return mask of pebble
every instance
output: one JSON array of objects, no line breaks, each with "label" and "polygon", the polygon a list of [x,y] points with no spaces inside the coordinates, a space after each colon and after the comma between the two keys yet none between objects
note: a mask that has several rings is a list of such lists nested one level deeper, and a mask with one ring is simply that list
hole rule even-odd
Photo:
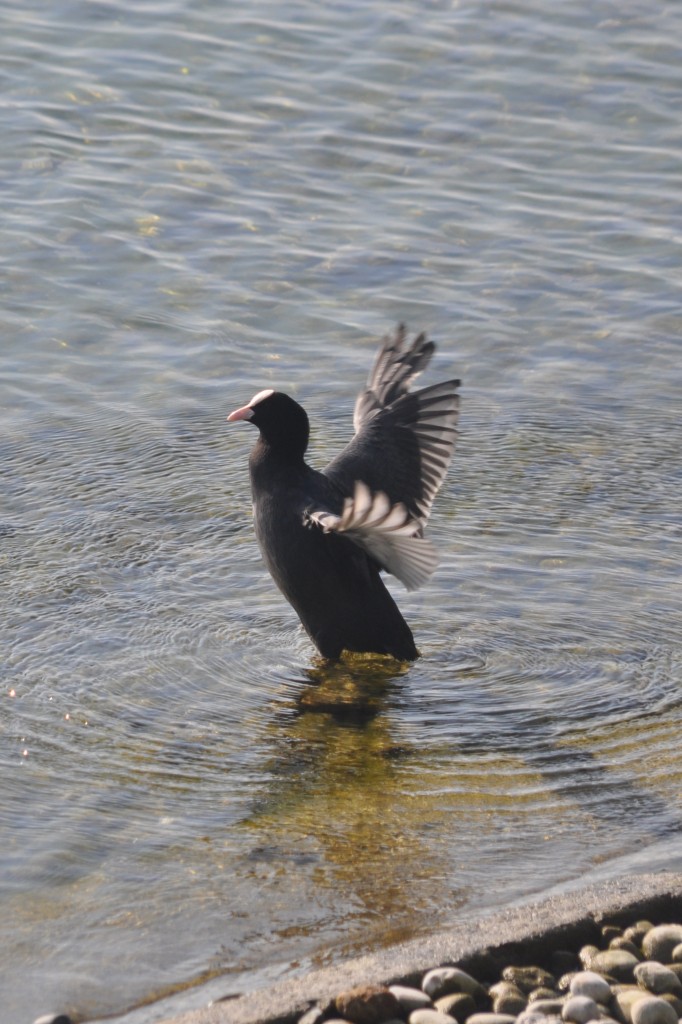
[{"label": "pebble", "polygon": [[598,953],[591,958],[589,966],[590,970],[612,976],[617,982],[631,982],[634,976],[634,969],[639,962],[633,954],[623,950],[607,950]]},{"label": "pebble", "polygon": [[632,1024],[678,1024],[678,1017],[672,1006],[664,1000],[653,996],[645,996],[632,1006]]},{"label": "pebble", "polygon": [[[484,973],[485,986],[471,974],[456,966],[437,966],[423,975],[420,989],[408,984],[359,986],[337,996],[334,1005],[314,1008],[302,1016],[297,1024],[592,1024],[678,1024],[682,1024],[682,924],[657,925],[642,919],[624,930],[607,924],[601,930],[602,949],[586,944],[577,953],[569,950],[547,951],[540,961],[555,968],[554,975],[538,964],[506,965],[495,983]],[[67,1015],[47,1015],[33,1024],[72,1024]],[[483,971],[492,967],[494,960],[480,962]]]},{"label": "pebble", "polygon": [[493,999],[493,1012],[500,1014],[508,1014],[516,1016],[525,1010],[527,1003],[527,999],[517,986],[510,982],[506,981],[501,981],[489,989],[489,993]]},{"label": "pebble", "polygon": [[613,991],[612,1004],[617,1012],[617,1016],[626,1024],[631,1024],[632,1018],[632,1009],[635,1003],[643,998],[646,998],[646,994],[642,989],[635,985],[616,986]]},{"label": "pebble", "polygon": [[456,1020],[460,1024],[464,1024],[465,1021],[476,1012],[476,1005],[472,996],[467,993],[459,992],[449,994],[437,1000],[436,1007],[442,1012],[447,1014]]},{"label": "pebble", "polygon": [[539,987],[541,988],[533,989],[528,995],[528,999],[529,1003],[539,1000],[556,1000],[560,998],[558,992],[551,988]]},{"label": "pebble", "polygon": [[558,1015],[553,1015],[549,1016],[544,1014],[539,1013],[535,1010],[529,1007],[524,1013],[520,1014],[516,1019],[516,1024],[562,1024],[562,1018]]},{"label": "pebble", "polygon": [[468,994],[478,1001],[487,997],[487,993],[484,987],[475,979],[462,969],[455,967],[440,967],[427,972],[422,981],[422,989],[435,1001],[442,996],[457,992],[463,992]]},{"label": "pebble", "polygon": [[654,960],[664,964],[668,962],[671,958],[673,950],[682,940],[682,925],[676,924],[669,924],[651,928],[645,935],[642,941],[642,951],[648,960]]},{"label": "pebble", "polygon": [[502,974],[502,978],[516,985],[522,992],[527,993],[538,987],[548,987],[553,988],[555,984],[555,979],[549,972],[539,967],[531,966],[522,967],[510,966],[503,970]]},{"label": "pebble", "polygon": [[588,944],[582,947],[579,952],[579,958],[581,963],[585,969],[589,969],[592,958],[600,952],[597,946]]},{"label": "pebble", "polygon": [[353,1024],[381,1024],[401,1016],[399,1002],[386,986],[378,985],[361,985],[340,994],[335,998],[335,1007],[341,1017]]},{"label": "pebble", "polygon": [[514,1024],[516,1018],[514,1015],[489,1012],[478,1012],[468,1018],[467,1024]]},{"label": "pebble", "polygon": [[669,962],[666,966],[675,973],[682,982],[682,963],[676,962]]},{"label": "pebble", "polygon": [[637,965],[634,970],[634,976],[638,983],[654,995],[660,995],[664,993],[682,994],[682,983],[675,972],[662,964],[654,961],[646,961]]},{"label": "pebble", "polygon": [[325,1020],[325,1012],[322,1006],[316,1005],[305,1012],[299,1020],[298,1024],[321,1024],[321,1022]]},{"label": "pebble", "polygon": [[593,971],[583,971],[575,974],[571,979],[569,989],[571,995],[580,995],[589,997],[597,1003],[607,1003],[611,997],[611,990],[609,985],[603,976]]},{"label": "pebble", "polygon": [[682,998],[678,995],[668,993],[664,993],[659,997],[670,1003],[675,1011],[678,1019],[682,1019]]},{"label": "pebble", "polygon": [[644,937],[654,926],[652,922],[647,920],[639,920],[633,925],[626,928],[623,934],[625,938],[630,940],[637,946],[641,946]]},{"label": "pebble", "polygon": [[634,942],[622,936],[613,940],[610,944],[609,949],[620,949],[628,952],[635,956],[638,961],[643,960],[643,955],[640,950]]},{"label": "pebble", "polygon": [[577,1024],[588,1024],[589,1021],[598,1020],[600,1016],[600,1012],[596,1002],[588,996],[584,995],[571,995],[564,1003],[562,1011],[562,1020]]},{"label": "pebble", "polygon": [[389,990],[396,998],[401,1009],[405,1015],[409,1015],[413,1011],[418,1009],[433,1008],[433,1003],[430,997],[426,993],[419,989],[401,985],[390,985]]},{"label": "pebble", "polygon": [[434,1008],[421,1008],[411,1012],[408,1018],[409,1024],[452,1024],[453,1018],[446,1014]]},{"label": "pebble", "polygon": [[545,1016],[555,1016],[560,1018],[562,1013],[564,1002],[563,998],[556,998],[552,999],[539,999],[528,1005],[528,1010],[534,1013],[539,1013]]}]

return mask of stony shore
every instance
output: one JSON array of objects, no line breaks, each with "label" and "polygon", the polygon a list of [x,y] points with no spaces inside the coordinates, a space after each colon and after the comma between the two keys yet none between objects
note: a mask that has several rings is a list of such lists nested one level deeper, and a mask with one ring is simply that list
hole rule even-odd
[{"label": "stony shore", "polygon": [[166,1021],[162,1024],[590,1024],[682,1024],[682,875],[666,873],[628,876],[597,886],[569,891],[539,902],[473,918],[444,933],[411,942],[276,985],[267,990],[225,1000]]},{"label": "stony shore", "polygon": [[[636,874],[584,889],[571,890],[548,899],[475,917],[448,931],[401,945],[256,992],[168,1020],[162,1024],[391,1024],[586,1024],[593,1019],[616,1024],[677,1024],[682,1018],[682,887],[682,874]],[[656,926],[674,926],[673,932],[660,932]]]}]

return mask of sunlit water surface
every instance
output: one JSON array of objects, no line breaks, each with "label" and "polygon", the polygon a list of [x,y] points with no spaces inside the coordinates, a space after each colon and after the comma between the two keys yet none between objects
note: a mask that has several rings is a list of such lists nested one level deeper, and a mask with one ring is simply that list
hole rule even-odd
[{"label": "sunlit water surface", "polygon": [[[1,651],[0,938],[3,1024],[22,1024],[51,1009],[94,1017],[153,1002],[133,1019],[148,1024],[169,1012],[374,948],[626,863],[666,865],[682,855],[682,725],[680,597],[682,150],[682,6],[657,2],[331,2],[57,2],[28,1],[0,13],[3,91],[0,466]],[[380,334],[400,319],[430,332],[440,345],[428,382],[456,373],[464,380],[461,444],[431,523],[443,560],[431,583],[415,595],[396,591],[423,658],[411,667],[360,659],[325,670],[262,569],[252,534],[246,460],[253,433],[224,416],[262,387],[281,386],[304,402],[314,423],[310,460],[320,467],[349,439],[352,407]]]}]

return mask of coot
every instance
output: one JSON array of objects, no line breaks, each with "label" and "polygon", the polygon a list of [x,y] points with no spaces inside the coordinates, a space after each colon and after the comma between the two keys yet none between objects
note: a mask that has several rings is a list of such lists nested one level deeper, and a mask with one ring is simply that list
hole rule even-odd
[{"label": "coot", "polygon": [[434,547],[422,534],[435,496],[442,483],[456,442],[460,381],[450,380],[410,393],[410,382],[426,367],[436,349],[423,332],[408,344],[404,324],[383,339],[365,388],[357,397],[354,415],[355,435],[348,445],[321,473],[304,462],[309,436],[309,420],[303,408],[286,394],[270,389],[258,392],[248,404],[227,416],[230,421],[247,420],[261,432],[249,459],[256,536],[266,565],[278,587],[293,607],[313,643],[324,657],[337,660],[343,650],[386,654],[401,660],[412,660],[419,656],[411,631],[381,579],[381,569],[393,574],[411,591],[427,581],[438,562]]}]

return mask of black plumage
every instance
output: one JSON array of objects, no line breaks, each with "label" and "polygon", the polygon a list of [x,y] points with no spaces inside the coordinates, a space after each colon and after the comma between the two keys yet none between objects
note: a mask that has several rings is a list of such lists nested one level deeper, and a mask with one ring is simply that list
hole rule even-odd
[{"label": "black plumage", "polygon": [[450,380],[410,393],[411,380],[426,367],[436,347],[421,333],[408,345],[403,325],[383,340],[365,388],[357,398],[354,417],[355,435],[348,445],[321,473],[311,468],[304,460],[309,434],[308,416],[301,406],[284,393],[270,390],[259,392],[247,405],[230,413],[229,420],[247,420],[261,432],[249,460],[256,535],[264,560],[275,582],[295,610],[308,634],[322,655],[335,660],[343,650],[387,654],[405,661],[418,657],[412,634],[380,576],[381,569],[393,573],[411,590],[423,584],[438,562],[433,547],[422,535],[434,497],[442,484],[457,436],[458,380]]}]

